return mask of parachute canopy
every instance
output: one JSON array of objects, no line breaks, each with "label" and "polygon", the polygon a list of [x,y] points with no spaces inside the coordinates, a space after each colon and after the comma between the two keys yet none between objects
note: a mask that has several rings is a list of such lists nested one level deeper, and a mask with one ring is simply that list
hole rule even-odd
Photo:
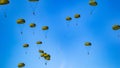
[{"label": "parachute canopy", "polygon": [[68,16],[66,18],[67,22],[68,21],[72,20],[72,18]]},{"label": "parachute canopy", "polygon": [[76,14],[75,13],[74,18],[80,18],[80,14]]},{"label": "parachute canopy", "polygon": [[17,24],[24,24],[25,22],[25,20],[23,19],[18,19],[17,22]]},{"label": "parachute canopy", "polygon": [[40,0],[29,0],[29,2],[38,2]]},{"label": "parachute canopy", "polygon": [[93,6],[97,6],[97,2],[94,0],[90,0],[89,3],[89,5]]},{"label": "parachute canopy", "polygon": [[37,41],[36,44],[42,44],[42,41]]},{"label": "parachute canopy", "polygon": [[39,50],[39,53],[44,53],[44,51],[43,50]]},{"label": "parachute canopy", "polygon": [[48,55],[44,57],[46,60],[50,60],[50,55]]},{"label": "parachute canopy", "polygon": [[48,30],[50,28],[47,26],[42,26],[42,30]]},{"label": "parachute canopy", "polygon": [[24,67],[26,65],[24,63],[20,63],[19,62],[18,67]]},{"label": "parachute canopy", "polygon": [[91,46],[92,45],[91,42],[85,42],[85,46]]},{"label": "parachute canopy", "polygon": [[112,28],[114,30],[119,30],[120,29],[120,25],[113,25]]},{"label": "parachute canopy", "polygon": [[9,0],[0,0],[0,5],[4,5],[9,4]]},{"label": "parachute canopy", "polygon": [[36,27],[36,24],[35,23],[31,23],[29,26],[32,28]]},{"label": "parachute canopy", "polygon": [[29,44],[24,44],[23,47],[25,48],[29,47]]},{"label": "parachute canopy", "polygon": [[50,55],[46,53],[42,53],[41,56],[42,58],[43,56],[45,60],[50,60]]}]

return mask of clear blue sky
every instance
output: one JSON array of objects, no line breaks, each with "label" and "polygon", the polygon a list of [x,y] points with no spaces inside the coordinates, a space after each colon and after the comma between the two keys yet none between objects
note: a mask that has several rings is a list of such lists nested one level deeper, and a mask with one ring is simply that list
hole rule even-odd
[{"label": "clear blue sky", "polygon": [[[118,0],[95,0],[98,2],[98,6],[94,7],[89,6],[88,2],[90,1],[88,0],[41,0],[37,3],[31,3],[26,0],[10,0],[10,4],[4,6],[0,6],[0,44],[0,68],[17,68],[17,64],[20,62],[24,62],[26,64],[25,68],[120,68],[120,37],[117,36],[120,35],[120,31],[113,31],[111,27],[112,27],[113,24],[120,24],[120,1]],[[50,54],[51,54],[51,59],[45,67],[44,63],[47,62],[42,58],[39,59],[39,56],[38,49],[42,49],[46,52]],[[87,55],[87,49],[84,45],[85,41],[89,41],[93,44],[92,45],[89,51],[90,51],[90,55]],[[24,25],[20,26],[16,24],[16,20],[19,18],[23,18],[27,21]],[[49,29],[47,32],[41,31],[41,27],[45,25],[49,25]],[[36,28],[33,29],[29,28],[29,24],[33,22],[37,24]],[[25,43],[31,44],[30,45],[29,49],[24,49],[21,45]],[[70,22],[66,22],[65,18],[67,17],[65,16],[70,16],[73,18]],[[78,13],[82,16],[78,19],[74,19],[74,14],[75,14]],[[39,40],[43,41],[42,45],[38,46],[34,43]],[[34,9],[36,13],[36,15],[35,16],[31,14]],[[4,18],[4,12],[6,12],[8,18]],[[90,12],[94,9],[93,13],[94,14],[90,15]],[[20,34],[21,30],[23,31],[23,35]],[[78,26],[74,25],[78,22]],[[46,40],[45,35],[47,35],[47,39]],[[24,53],[27,52],[27,55]],[[34,36],[33,32],[35,32]]]}]

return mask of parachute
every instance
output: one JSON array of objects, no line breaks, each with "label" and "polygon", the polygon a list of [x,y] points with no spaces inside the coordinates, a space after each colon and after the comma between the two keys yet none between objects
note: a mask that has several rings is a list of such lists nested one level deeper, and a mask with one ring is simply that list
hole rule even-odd
[{"label": "parachute", "polygon": [[4,5],[9,4],[9,0],[0,0],[0,5]]},{"label": "parachute", "polygon": [[66,19],[67,23],[66,21],[67,26],[69,26],[70,22],[72,19],[70,16],[67,16]]},{"label": "parachute", "polygon": [[93,45],[89,42],[85,42],[85,46],[90,46]]},{"label": "parachute", "polygon": [[36,44],[42,44],[42,41],[37,41]]},{"label": "parachute", "polygon": [[18,66],[20,68],[25,66],[25,64],[23,63],[19,63]]},{"label": "parachute", "polygon": [[75,13],[74,18],[80,18],[80,14],[76,14]]},{"label": "parachute", "polygon": [[42,57],[46,60],[45,65],[47,65],[47,61],[50,61],[51,59],[50,60],[51,56],[49,54],[45,53],[41,50],[42,51],[41,56]]},{"label": "parachute", "polygon": [[[29,46],[29,44],[23,44],[23,48],[28,48]],[[27,54],[27,51],[25,51],[25,54]]]},{"label": "parachute", "polygon": [[89,56],[89,51],[91,46],[92,46],[91,42],[85,42],[84,45],[86,46],[88,53]]},{"label": "parachute", "polygon": [[50,28],[48,26],[44,26],[43,25],[42,30],[48,30]]},{"label": "parachute", "polygon": [[21,31],[21,36],[23,33],[22,28],[23,30],[23,24],[25,23],[25,19],[21,18],[19,20],[18,18],[16,22],[18,23],[16,24],[20,24],[19,27],[21,25],[20,29]]},{"label": "parachute", "polygon": [[117,31],[118,31],[118,35],[116,36],[120,37],[120,32],[117,30],[120,30],[120,25],[116,24],[112,26],[112,30]]},{"label": "parachute", "polygon": [[47,54],[43,57],[47,60],[50,60],[50,56],[51,55]]},{"label": "parachute", "polygon": [[[30,28],[35,28],[36,26],[36,24],[34,23],[30,23],[29,27],[30,25]],[[33,29],[33,35],[35,33]]]},{"label": "parachute", "polygon": [[68,16],[66,18],[67,22],[68,21],[72,20],[72,18]]},{"label": "parachute", "polygon": [[6,10],[10,2],[9,0],[0,0],[0,11],[1,9],[0,14],[0,18],[1,16],[0,21],[2,23],[3,23],[7,20],[4,18],[7,18],[7,10]]},{"label": "parachute", "polygon": [[89,3],[90,6],[97,6],[97,2],[94,0],[90,0]]},{"label": "parachute", "polygon": [[6,6],[5,8],[5,6],[9,4],[11,2],[8,0],[0,0],[0,7],[1,5],[3,9],[0,9],[3,11],[5,19],[7,16],[7,15],[5,11]]},{"label": "parachute", "polygon": [[[94,0],[90,0],[89,3],[90,6],[96,6],[99,4]],[[91,15],[95,9],[95,7],[94,7],[90,13]]]},{"label": "parachute", "polygon": [[23,46],[24,48],[28,48],[29,46],[29,44],[24,44]]},{"label": "parachute", "polygon": [[112,28],[114,30],[119,30],[120,29],[120,25],[113,25]]},{"label": "parachute", "polygon": [[47,26],[42,26],[42,30],[45,31],[45,38],[47,38],[47,32],[49,31],[46,31],[50,28]]},{"label": "parachute", "polygon": [[40,0],[28,0],[31,2],[38,2]]},{"label": "parachute", "polygon": [[[80,14],[75,14],[74,17],[75,18],[77,19],[80,18]],[[76,27],[78,24],[78,20],[76,23]]]},{"label": "parachute", "polygon": [[[36,44],[38,45],[42,45],[42,41],[37,41]],[[39,50],[40,48],[40,46],[36,46],[38,47]]]},{"label": "parachute", "polygon": [[23,19],[18,19],[17,22],[17,24],[24,24],[25,22],[25,20]]},{"label": "parachute", "polygon": [[32,28],[35,28],[36,26],[36,24],[35,23],[31,23],[29,26]]}]

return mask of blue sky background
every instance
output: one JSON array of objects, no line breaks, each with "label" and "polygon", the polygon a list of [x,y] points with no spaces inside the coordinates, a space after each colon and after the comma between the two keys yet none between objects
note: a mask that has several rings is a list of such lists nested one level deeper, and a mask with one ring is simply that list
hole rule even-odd
[{"label": "blue sky background", "polygon": [[[0,37],[0,67],[3,68],[17,68],[17,64],[21,62],[23,62],[26,64],[25,68],[120,68],[120,36],[119,38],[120,31],[113,31],[111,27],[115,24],[120,24],[120,1],[118,0],[95,0],[98,2],[98,6],[94,7],[89,6],[89,3],[88,5],[89,0],[41,0],[37,3],[31,3],[26,0],[10,0],[10,4],[4,6],[0,6]],[[51,54],[51,59],[45,67],[44,63],[47,62],[42,58],[39,59],[40,54],[39,56],[38,50],[39,48],[44,50],[48,53]],[[87,49],[84,45],[85,41],[89,41],[93,44],[92,45],[90,49],[90,55],[87,55]],[[23,18],[27,21],[26,22],[25,24],[21,26],[15,23],[18,18]],[[49,25],[49,29],[47,32],[41,31],[41,27],[45,25]],[[67,26],[67,24],[66,19],[65,21],[66,16],[71,16],[73,19],[69,22],[69,26]],[[29,24],[33,22],[37,24],[36,28],[33,29],[29,28]],[[25,43],[31,44],[30,45],[29,49],[25,49],[21,46]],[[39,40],[43,40],[43,44],[39,46],[38,47],[35,43]],[[78,13],[82,16],[78,19],[74,19],[74,14],[75,14]],[[34,9],[36,13],[36,15],[35,16],[31,14]],[[4,18],[4,12],[6,12],[8,18]],[[92,15],[90,15],[90,12],[94,9],[95,9]],[[23,35],[20,34],[21,30],[23,31]],[[78,22],[78,26],[74,25]],[[47,39],[46,40],[45,35],[47,35]],[[34,36],[33,32],[35,32]],[[27,52],[27,54],[24,53]]]}]

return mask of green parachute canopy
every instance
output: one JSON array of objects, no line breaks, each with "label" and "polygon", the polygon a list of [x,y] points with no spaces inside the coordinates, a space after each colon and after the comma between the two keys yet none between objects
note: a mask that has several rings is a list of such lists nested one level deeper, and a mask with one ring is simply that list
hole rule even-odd
[{"label": "green parachute canopy", "polygon": [[40,0],[29,0],[29,2],[38,2]]},{"label": "green parachute canopy", "polygon": [[45,56],[47,57],[43,57],[45,58],[43,59],[50,60],[50,56]]},{"label": "green parachute canopy", "polygon": [[91,42],[85,42],[85,44],[83,45],[87,46],[91,46],[92,45]]},{"label": "green parachute canopy", "polygon": [[17,24],[24,24],[25,23],[25,19],[19,19],[15,22],[17,22]]},{"label": "green parachute canopy", "polygon": [[50,60],[50,55],[46,53],[45,52],[43,56],[45,60]]},{"label": "green parachute canopy", "polygon": [[0,5],[4,5],[9,4],[9,0],[0,0]]},{"label": "green parachute canopy", "polygon": [[93,6],[97,6],[97,2],[94,0],[90,0],[89,3],[89,5]]},{"label": "green parachute canopy", "polygon": [[42,41],[37,41],[36,44],[42,44]]},{"label": "green parachute canopy", "polygon": [[29,44],[24,44],[23,47],[25,48],[29,47]]},{"label": "green parachute canopy", "polygon": [[48,30],[50,28],[47,26],[42,26],[42,30]]},{"label": "green parachute canopy", "polygon": [[114,30],[119,30],[120,29],[120,25],[113,25],[112,28]]},{"label": "green parachute canopy", "polygon": [[20,63],[19,62],[18,67],[24,67],[26,65],[24,63]]},{"label": "green parachute canopy", "polygon": [[72,18],[68,16],[66,18],[67,22],[68,21],[72,20]]},{"label": "green parachute canopy", "polygon": [[36,26],[36,24],[35,23],[31,23],[29,26],[32,28],[35,28]]},{"label": "green parachute canopy", "polygon": [[80,14],[76,14],[75,13],[74,18],[80,18]]}]

